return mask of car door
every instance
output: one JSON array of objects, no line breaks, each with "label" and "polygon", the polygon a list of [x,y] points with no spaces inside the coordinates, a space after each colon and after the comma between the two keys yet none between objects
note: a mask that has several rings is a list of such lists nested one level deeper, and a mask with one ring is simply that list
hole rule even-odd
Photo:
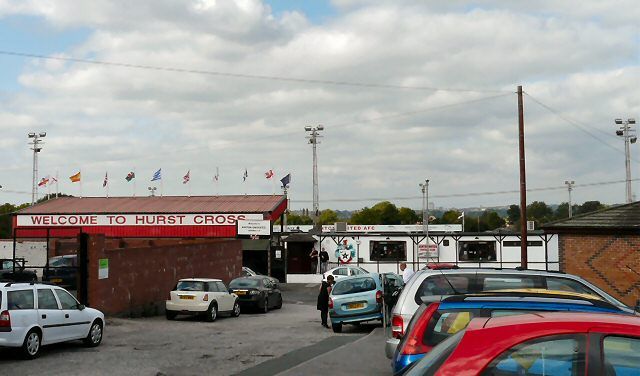
[{"label": "car door", "polygon": [[228,289],[223,282],[217,281],[215,283],[217,291],[216,295],[219,303],[219,311],[231,311],[233,307],[232,295],[229,294]]},{"label": "car door", "polygon": [[263,285],[265,289],[265,293],[267,294],[268,300],[270,306],[274,306],[276,304],[277,298],[275,295],[275,292],[273,284],[270,280],[266,278],[262,280]]},{"label": "car door", "polygon": [[10,314],[12,331],[15,330],[17,334],[23,332],[23,335],[26,335],[26,330],[38,322],[34,301],[34,290],[33,285],[29,287],[7,291],[7,308]]},{"label": "car door", "polygon": [[59,305],[51,288],[37,288],[37,314],[39,324],[43,331],[42,342],[44,344],[48,344],[57,342],[63,340],[66,329],[64,325],[64,314]]},{"label": "car door", "polygon": [[62,335],[64,340],[77,339],[83,338],[87,336],[91,322],[91,319],[86,311],[78,309],[80,305],[74,297],[64,289],[56,288],[54,290],[60,304],[64,316],[63,321],[65,329]]}]

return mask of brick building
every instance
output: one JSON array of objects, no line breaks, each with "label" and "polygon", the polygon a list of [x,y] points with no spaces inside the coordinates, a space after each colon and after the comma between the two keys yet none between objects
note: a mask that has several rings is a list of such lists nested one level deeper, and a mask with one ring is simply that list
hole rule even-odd
[{"label": "brick building", "polygon": [[569,273],[578,275],[597,285],[629,306],[635,306],[640,298],[640,201],[628,204],[616,206],[595,212],[576,216],[570,219],[554,222],[543,226],[545,232],[558,234],[560,270]]}]

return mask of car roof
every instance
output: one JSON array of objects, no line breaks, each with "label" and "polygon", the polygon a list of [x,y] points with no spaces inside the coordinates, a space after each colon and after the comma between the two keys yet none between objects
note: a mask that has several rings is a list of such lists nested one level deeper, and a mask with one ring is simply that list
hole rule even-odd
[{"label": "car roof", "polygon": [[542,328],[556,326],[561,326],[565,327],[569,324],[572,329],[586,331],[594,327],[608,327],[625,326],[631,328],[640,336],[640,317],[633,315],[626,315],[602,313],[566,312],[538,312],[527,314],[499,317],[487,319],[472,320],[473,325],[469,324],[469,330],[478,330],[486,328],[498,328],[517,327],[523,331],[526,331],[538,327]]},{"label": "car roof", "polygon": [[440,274],[442,273],[447,274],[476,274],[474,273],[482,274],[487,273],[510,274],[537,275],[553,276],[562,275],[567,275],[566,273],[558,271],[551,271],[532,269],[510,268],[474,268],[459,267],[447,269],[445,268],[437,269],[422,269],[415,273]]},{"label": "car roof", "polygon": [[42,283],[20,282],[3,282],[0,284],[0,288],[15,289],[23,289],[26,287],[32,287],[34,286],[39,287],[56,288],[60,289],[60,287],[56,285],[47,283]]},{"label": "car roof", "polygon": [[193,281],[194,282],[222,282],[222,280],[221,279],[203,278],[186,278],[178,280],[181,282]]},{"label": "car roof", "polygon": [[243,276],[235,278],[232,280],[249,279],[261,280],[264,279],[269,279],[269,277],[268,276],[260,275],[256,275],[254,276]]},{"label": "car roof", "polygon": [[380,274],[376,273],[363,273],[358,275],[348,276],[342,277],[336,280],[336,284],[341,282],[359,278],[368,277],[379,280],[380,278],[379,279]]}]

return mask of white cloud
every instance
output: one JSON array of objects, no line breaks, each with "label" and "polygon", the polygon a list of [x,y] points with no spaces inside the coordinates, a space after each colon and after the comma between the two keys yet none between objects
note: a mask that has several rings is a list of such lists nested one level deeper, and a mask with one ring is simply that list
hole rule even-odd
[{"label": "white cloud", "polygon": [[[181,177],[190,168],[194,194],[213,193],[212,177],[217,165],[221,170],[221,193],[272,193],[272,185],[262,174],[273,167],[279,176],[293,171],[292,196],[300,201],[311,197],[311,151],[302,128],[306,125],[325,124],[326,130],[319,149],[321,198],[420,196],[416,183],[430,177],[434,196],[456,193],[512,190],[518,188],[517,113],[515,94],[482,100],[495,92],[438,91],[313,84],[31,59],[18,79],[23,89],[0,104],[1,158],[12,161],[0,168],[0,179],[13,181],[14,190],[29,190],[30,161],[24,133],[35,128],[50,132],[41,159],[41,169],[70,175],[82,166],[85,193],[99,195],[105,168],[113,176],[110,194],[131,194],[123,176],[135,166],[142,190],[155,169],[163,167],[165,193],[184,194]],[[86,28],[91,31],[86,41],[56,55],[151,66],[201,71],[425,87],[513,91],[521,83],[528,94],[584,125],[590,135],[525,97],[528,185],[532,187],[559,186],[568,177],[582,183],[623,179],[622,142],[613,135],[613,117],[637,116],[640,110],[637,26],[628,20],[637,10],[628,2],[582,2],[580,9],[569,8],[565,2],[541,2],[535,8],[524,2],[487,2],[481,7],[470,7],[462,2],[397,2],[333,1],[339,13],[324,24],[314,24],[297,11],[275,17],[268,6],[257,0],[235,1],[90,1],[0,1],[0,19],[25,14],[42,17],[43,21],[62,29]],[[517,201],[517,196],[490,196],[435,199],[436,206],[509,204]],[[623,201],[623,185],[576,189],[582,198],[614,202]],[[556,202],[566,199],[563,190],[533,193],[535,198]],[[371,202],[326,203],[322,207],[357,208]],[[240,176],[247,166],[250,180],[244,187]],[[420,199],[398,203],[419,208]],[[74,186],[65,182],[63,189],[73,192]]]}]

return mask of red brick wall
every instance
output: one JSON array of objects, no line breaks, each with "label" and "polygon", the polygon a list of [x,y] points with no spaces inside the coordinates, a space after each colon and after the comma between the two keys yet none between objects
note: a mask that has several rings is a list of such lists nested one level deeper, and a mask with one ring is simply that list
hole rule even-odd
[{"label": "red brick wall", "polygon": [[[227,283],[240,274],[242,265],[242,246],[240,240],[230,239],[190,241],[185,244],[177,239],[172,245],[170,241],[163,241],[161,245],[147,245],[134,248],[108,248],[118,245],[109,239],[105,239],[103,235],[91,235],[88,248],[89,270],[88,286],[89,306],[102,310],[105,314],[120,315],[150,315],[163,313],[164,302],[170,290],[179,278],[198,277],[219,278]],[[109,275],[107,279],[98,279],[98,259],[109,259]]]},{"label": "red brick wall", "polygon": [[[598,235],[576,234],[559,234],[560,267],[562,271],[580,276],[591,282],[629,306],[634,306],[640,297],[640,275],[636,274],[640,272],[640,235]],[[637,273],[632,272],[627,266],[631,267]]]}]

